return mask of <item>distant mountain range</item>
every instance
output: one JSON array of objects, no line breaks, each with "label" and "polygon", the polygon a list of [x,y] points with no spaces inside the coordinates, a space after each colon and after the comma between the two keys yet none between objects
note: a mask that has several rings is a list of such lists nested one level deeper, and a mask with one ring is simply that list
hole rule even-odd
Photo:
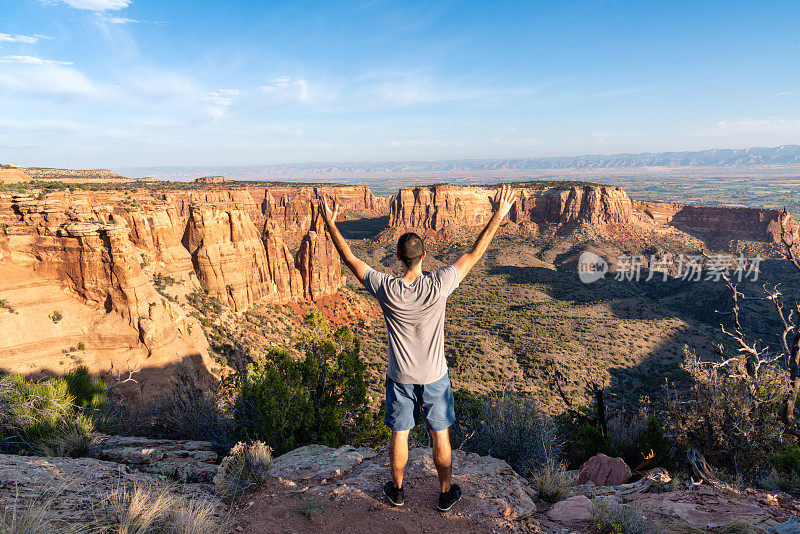
[{"label": "distant mountain range", "polygon": [[568,157],[512,158],[500,159],[469,159],[434,161],[370,162],[308,163],[244,166],[137,167],[116,169],[123,175],[140,176],[149,173],[156,176],[162,174],[177,174],[196,175],[198,171],[222,174],[227,173],[253,175],[294,173],[345,174],[459,172],[505,170],[527,170],[662,167],[730,167],[771,165],[780,166],[800,166],[800,145],[784,145],[775,148],[757,147],[738,149],[713,149],[697,151],[599,155],[584,155]]},{"label": "distant mountain range", "polygon": [[114,168],[119,174],[133,178],[151,177],[164,180],[187,181],[203,176],[223,176],[239,180],[311,181],[348,183],[368,185],[376,191],[385,192],[407,185],[424,184],[442,181],[465,184],[499,180],[550,177],[598,177],[621,176],[714,174],[727,176],[759,174],[764,175],[800,175],[800,145],[784,145],[775,148],[757,147],[738,149],[714,149],[698,151],[599,155],[586,155],[567,157],[444,160],[437,161],[330,162],[241,166],[195,166]]}]

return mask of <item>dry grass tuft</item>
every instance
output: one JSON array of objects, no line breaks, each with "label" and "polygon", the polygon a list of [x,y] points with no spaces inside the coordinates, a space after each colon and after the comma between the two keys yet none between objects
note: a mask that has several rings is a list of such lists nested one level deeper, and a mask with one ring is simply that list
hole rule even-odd
[{"label": "dry grass tuft", "polygon": [[542,499],[552,503],[562,500],[569,496],[575,484],[575,478],[567,474],[565,464],[549,457],[542,466],[536,469],[531,473],[531,477],[539,492]]},{"label": "dry grass tuft", "polygon": [[592,513],[592,521],[596,532],[600,534],[646,534],[649,529],[641,506],[630,504],[621,504],[613,498],[598,497],[593,500]]},{"label": "dry grass tuft", "polygon": [[78,534],[90,531],[85,525],[75,524],[65,525],[63,521],[55,521],[52,505],[56,498],[66,486],[45,488],[42,494],[27,503],[23,504],[20,498],[19,489],[12,503],[0,510],[0,534]]},{"label": "dry grass tuft", "polygon": [[263,483],[267,477],[267,472],[272,463],[272,449],[260,440],[250,443],[237,443],[231,450],[230,455],[223,459],[214,478],[214,482],[219,492],[223,495],[234,497],[241,495],[254,486]]},{"label": "dry grass tuft", "polygon": [[716,529],[716,534],[763,534],[763,531],[744,518],[738,518]]},{"label": "dry grass tuft", "polygon": [[53,524],[48,518],[47,507],[42,505],[34,505],[24,509],[15,505],[11,509],[0,513],[0,534],[51,534],[56,531]]},{"label": "dry grass tuft", "polygon": [[215,517],[213,504],[207,501],[194,499],[174,494],[167,487],[142,484],[120,489],[109,496],[100,515],[96,519],[92,531],[100,533],[129,534],[222,534],[228,531],[227,520]]},{"label": "dry grass tuft", "polygon": [[680,519],[671,524],[668,530],[669,534],[706,534],[706,531],[693,526],[684,520]]}]

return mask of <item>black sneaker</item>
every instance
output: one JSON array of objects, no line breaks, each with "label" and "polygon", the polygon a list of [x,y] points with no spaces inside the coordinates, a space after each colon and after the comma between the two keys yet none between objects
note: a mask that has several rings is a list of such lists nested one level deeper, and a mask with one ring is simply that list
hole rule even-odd
[{"label": "black sneaker", "polygon": [[402,507],[404,504],[404,497],[402,488],[396,488],[393,482],[389,481],[384,485],[383,491],[385,496],[392,506],[398,507]]},{"label": "black sneaker", "polygon": [[461,498],[461,490],[458,484],[453,483],[447,492],[440,493],[437,508],[438,511],[445,512],[451,509]]}]

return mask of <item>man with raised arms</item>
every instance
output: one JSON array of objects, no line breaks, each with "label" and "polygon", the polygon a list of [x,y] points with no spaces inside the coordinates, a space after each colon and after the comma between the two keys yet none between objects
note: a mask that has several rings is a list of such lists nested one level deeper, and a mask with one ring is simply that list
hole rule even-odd
[{"label": "man with raised arms", "polygon": [[514,202],[515,195],[510,185],[503,185],[495,194],[492,217],[471,248],[454,263],[431,272],[423,272],[422,265],[426,255],[422,239],[415,233],[404,233],[397,242],[397,257],[403,267],[403,276],[397,277],[377,271],[355,256],[335,225],[339,205],[329,206],[328,199],[323,197],[320,203],[320,210],[329,232],[342,260],[364,286],[378,301],[382,309],[388,333],[388,364],[386,382],[386,407],[384,423],[392,430],[390,448],[391,479],[384,487],[384,494],[393,506],[403,506],[403,476],[408,457],[408,442],[410,431],[419,423],[421,410],[433,444],[433,459],[437,469],[440,487],[437,510],[448,511],[461,497],[461,488],[452,481],[452,456],[448,429],[455,421],[453,393],[444,354],[444,325],[446,300],[482,256]]}]

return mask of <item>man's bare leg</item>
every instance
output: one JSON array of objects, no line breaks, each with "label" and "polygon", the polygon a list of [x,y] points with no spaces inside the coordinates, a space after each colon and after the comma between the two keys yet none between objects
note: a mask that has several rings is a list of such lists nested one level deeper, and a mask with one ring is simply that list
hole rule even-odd
[{"label": "man's bare leg", "polygon": [[392,431],[390,446],[390,462],[393,482],[396,488],[402,488],[404,471],[408,458],[408,442],[410,430],[403,431]]},{"label": "man's bare leg", "polygon": [[452,452],[449,437],[449,428],[441,431],[436,431],[430,430],[433,446],[433,460],[436,467],[442,493],[446,492],[450,490],[452,474]]}]

